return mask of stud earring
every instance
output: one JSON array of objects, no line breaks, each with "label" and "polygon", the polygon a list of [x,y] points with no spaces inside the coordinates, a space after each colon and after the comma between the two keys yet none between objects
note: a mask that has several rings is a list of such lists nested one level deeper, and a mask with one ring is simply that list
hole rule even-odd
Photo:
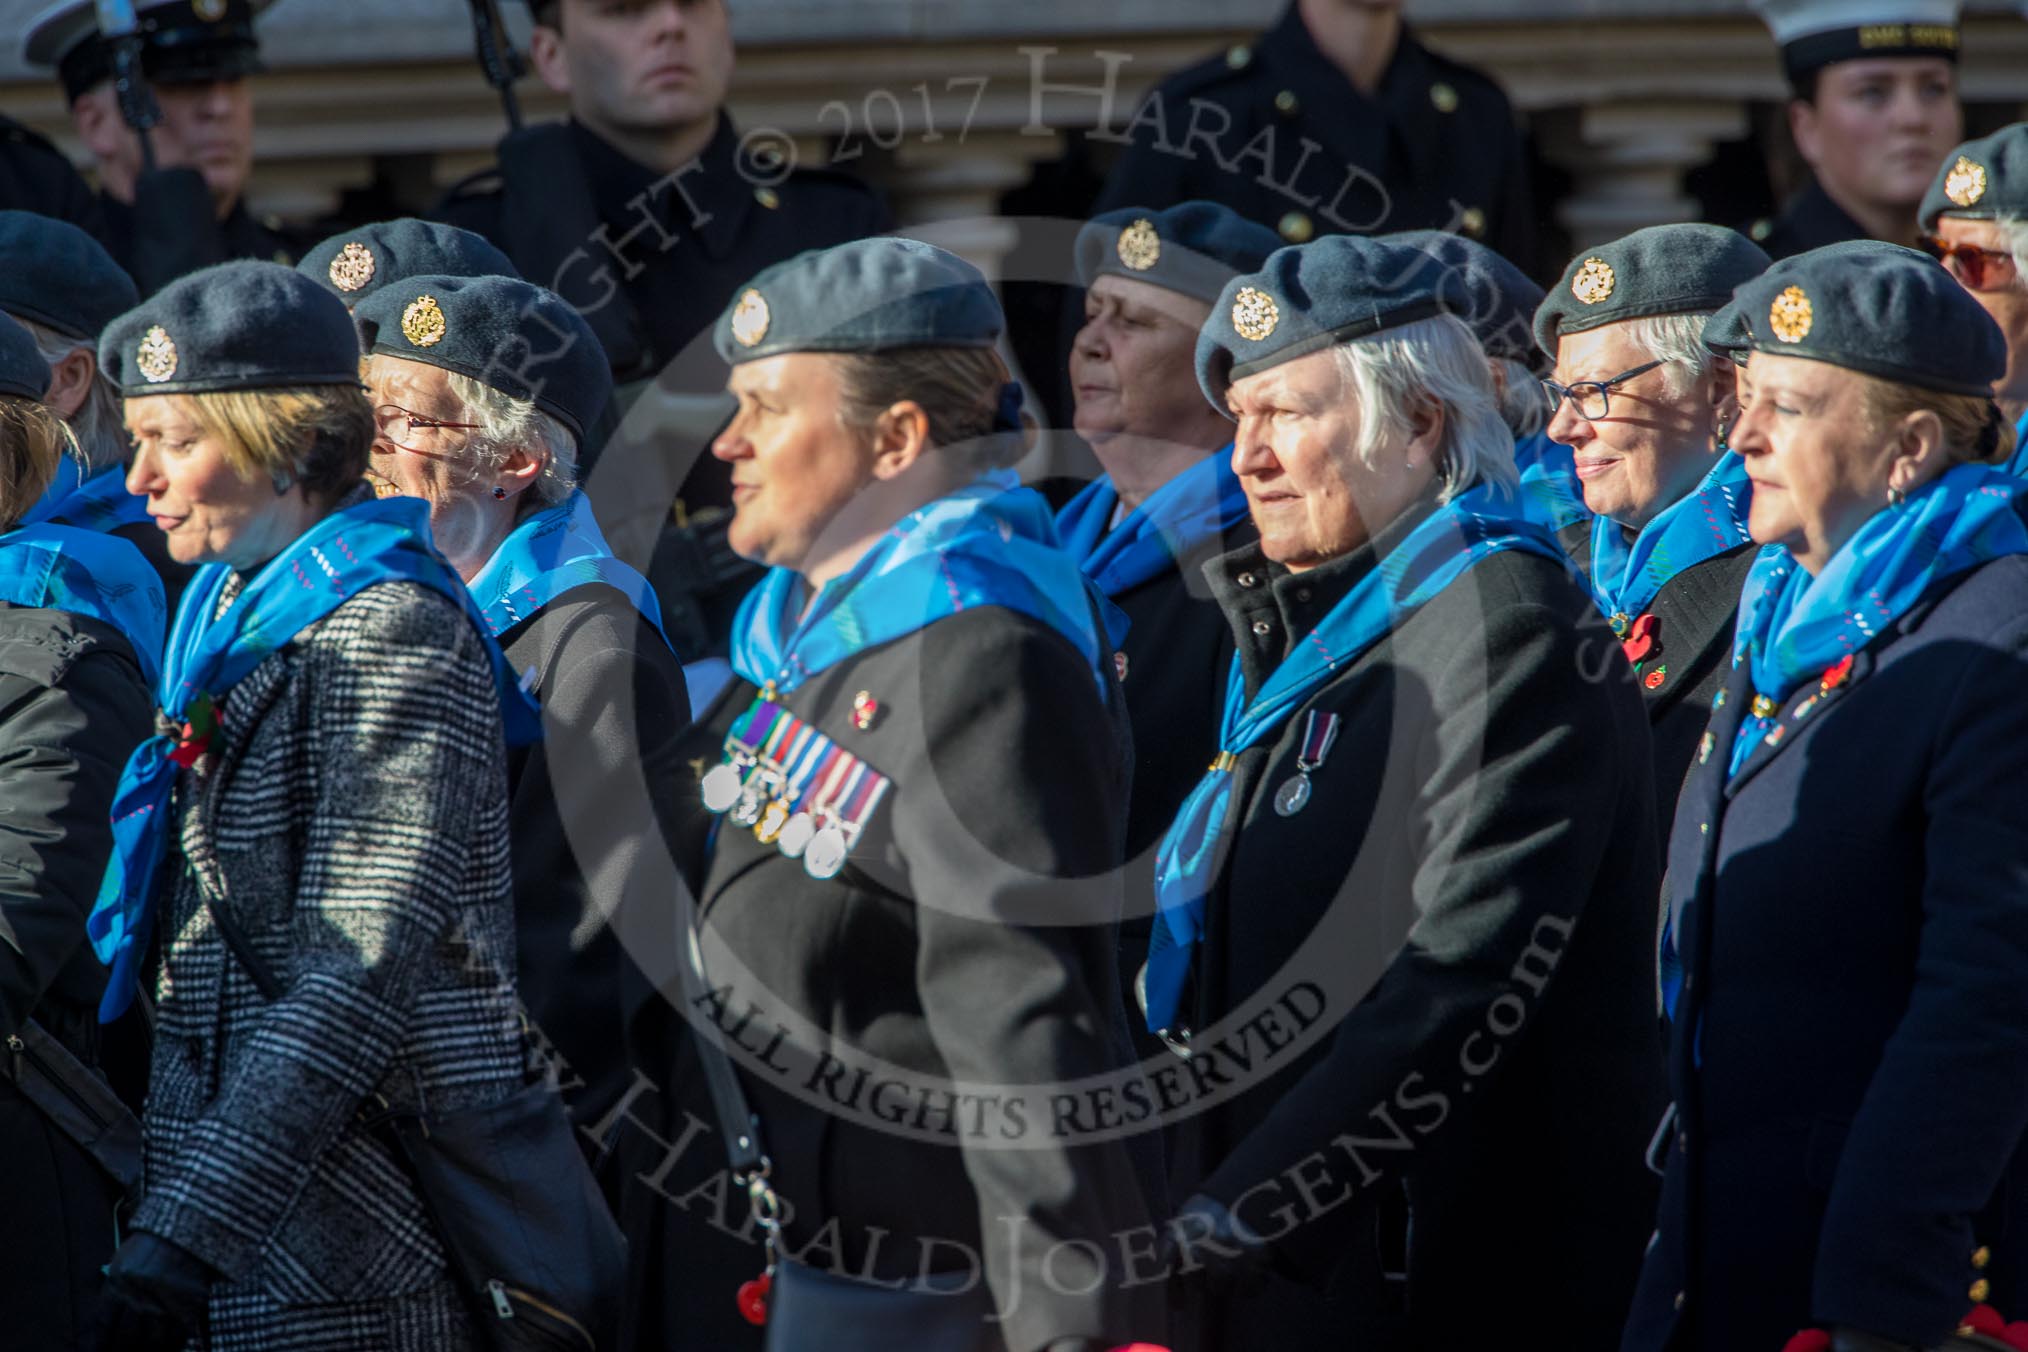
[{"label": "stud earring", "polygon": [[496,486],[493,490],[493,495],[496,500],[503,500],[507,497],[507,493],[504,487]]}]

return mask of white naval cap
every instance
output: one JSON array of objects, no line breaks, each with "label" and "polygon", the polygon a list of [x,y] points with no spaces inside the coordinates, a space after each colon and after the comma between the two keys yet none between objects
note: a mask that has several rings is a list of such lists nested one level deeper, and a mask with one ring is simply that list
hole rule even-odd
[{"label": "white naval cap", "polygon": [[1781,49],[1785,70],[1792,84],[1800,86],[1823,67],[1845,60],[1884,57],[1939,57],[1954,61],[1958,57],[1960,0],[1750,0],[1751,9],[1765,22]]}]

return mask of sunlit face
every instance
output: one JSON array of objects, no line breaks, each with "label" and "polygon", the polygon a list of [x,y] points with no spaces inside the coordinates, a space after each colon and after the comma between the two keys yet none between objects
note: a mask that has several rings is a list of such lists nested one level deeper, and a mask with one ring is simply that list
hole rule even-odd
[{"label": "sunlit face", "polygon": [[[1671,367],[1657,366],[1608,390],[1608,417],[1587,421],[1568,398],[1554,412],[1546,431],[1552,439],[1572,449],[1575,469],[1587,509],[1636,529],[1693,489],[1711,463],[1713,416],[1709,377],[1694,382],[1679,396],[1670,395]],[[1603,381],[1653,361],[1651,353],[1628,338],[1629,320],[1559,337],[1554,380],[1563,385]]]},{"label": "sunlit face", "polygon": [[653,133],[713,117],[724,100],[733,68],[734,52],[726,0],[562,0],[557,12],[561,38],[557,59],[540,63],[545,79],[570,99],[573,113],[589,125]]},{"label": "sunlit face", "polygon": [[[1996,274],[1987,281],[1987,288],[1970,292],[1998,324],[2008,343],[2007,371],[1995,389],[1996,397],[2016,401],[2028,401],[2028,279],[2010,261],[1987,265]],[[1973,220],[1946,214],[1939,217],[1934,232],[1949,243],[1976,246],[2010,260],[2002,226],[1991,220]],[[1964,280],[1955,259],[1946,261],[1945,267]]]},{"label": "sunlit face", "polygon": [[835,520],[872,479],[873,451],[868,437],[851,432],[842,421],[838,359],[822,353],[787,353],[740,364],[732,369],[727,389],[738,400],[737,412],[712,445],[713,455],[731,465],[733,517],[727,537],[739,555],[766,565],[802,570]]},{"label": "sunlit face", "polygon": [[1268,368],[1232,383],[1227,398],[1237,420],[1232,465],[1242,484],[1265,556],[1298,573],[1352,552],[1399,514],[1434,474],[1428,462],[1410,466],[1407,442],[1380,447],[1370,466],[1355,452],[1361,426],[1359,410],[1347,395],[1337,356],[1328,349]]},{"label": "sunlit face", "polygon": [[[500,476],[481,473],[471,454],[473,429],[447,425],[476,421],[449,387],[450,372],[436,366],[377,353],[367,365],[365,377],[370,401],[375,406],[377,430],[370,457],[369,478],[378,496],[409,496],[429,502],[431,533],[440,550],[456,561],[479,554],[498,533],[501,517],[512,515],[515,505],[495,496],[493,489],[504,484]],[[512,489],[519,490],[520,480],[511,480]]]},{"label": "sunlit face", "polygon": [[125,421],[136,448],[125,481],[129,492],[146,497],[147,512],[164,533],[169,554],[179,563],[194,565],[223,562],[238,570],[251,568],[279,553],[308,524],[300,484],[278,494],[272,479],[262,473],[243,479],[228,461],[222,442],[201,428],[185,395],[154,395],[125,400]]},{"label": "sunlit face", "polygon": [[1204,444],[1209,435],[1223,442],[1224,421],[1204,401],[1195,376],[1195,348],[1199,333],[1211,310],[1208,304],[1165,287],[1105,273],[1096,279],[1086,293],[1084,323],[1077,333],[1068,367],[1076,402],[1072,426],[1094,446],[1124,436],[1185,445]]},{"label": "sunlit face", "polygon": [[[165,167],[191,167],[200,170],[215,204],[224,210],[240,200],[252,171],[254,114],[251,87],[244,78],[196,83],[163,83],[152,86],[163,120],[150,134],[158,165]],[[101,164],[101,177],[110,185],[120,185],[121,195],[131,198],[131,187],[143,164],[140,141],[121,115],[113,86],[107,82],[82,95],[72,111],[83,138]]]},{"label": "sunlit face", "polygon": [[1947,152],[1962,140],[1962,112],[1957,96],[1955,66],[1941,57],[1893,57],[1836,62],[1819,72],[1815,99],[1791,104],[1791,127],[1800,153],[1832,196],[1882,209],[1910,212],[1919,203]]},{"label": "sunlit face", "polygon": [[1757,543],[1782,545],[1806,560],[1827,560],[1865,521],[1885,506],[1897,445],[1891,437],[1875,426],[1866,411],[1864,376],[1824,362],[1757,351],[1739,373],[1741,412],[1731,443],[1744,459],[1753,489],[1748,525]]}]

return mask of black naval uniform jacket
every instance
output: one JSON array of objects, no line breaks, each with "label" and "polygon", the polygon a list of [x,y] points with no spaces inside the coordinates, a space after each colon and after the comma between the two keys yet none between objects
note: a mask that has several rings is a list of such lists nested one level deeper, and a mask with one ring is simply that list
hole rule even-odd
[{"label": "black naval uniform jacket", "polygon": [[[1561,562],[1512,551],[1484,558],[1323,686],[1272,742],[1241,753],[1234,774],[1236,838],[1211,890],[1197,962],[1189,1082],[1237,1093],[1187,1123],[1171,1192],[1207,1194],[1272,1243],[1281,1274],[1258,1294],[1209,1302],[1201,1317],[1206,1352],[1349,1346],[1369,1352],[1467,1348],[1513,1336],[1562,1349],[1611,1348],[1618,1338],[1653,1213],[1655,1180],[1643,1156],[1666,1099],[1654,1001],[1657,864],[1646,724],[1627,680],[1585,681],[1579,665],[1613,637]],[[1250,547],[1218,561],[1210,577],[1232,625],[1250,692],[1374,562],[1367,550],[1294,576]],[[1305,809],[1283,817],[1273,801],[1293,773],[1309,711],[1335,712],[1343,721]],[[1298,1055],[1282,1049],[1301,1028],[1323,1035]],[[1382,550],[1406,533],[1406,520],[1382,535]]]},{"label": "black naval uniform jacket", "polygon": [[1509,100],[1487,75],[1430,51],[1405,27],[1375,95],[1367,97],[1322,55],[1292,2],[1277,24],[1255,41],[1199,63],[1163,81],[1121,132],[1130,138],[1092,213],[1130,205],[1158,209],[1193,199],[1215,200],[1279,232],[1289,244],[1332,233],[1380,233],[1427,227],[1464,232],[1526,267],[1533,252],[1533,218],[1526,162]]},{"label": "black naval uniform jacket", "polygon": [[[1659,828],[1664,834],[1673,818],[1676,802],[1707,726],[1712,700],[1728,678],[1740,593],[1759,546],[1748,542],[1675,574],[1661,587],[1647,609],[1657,620],[1654,645],[1642,663],[1636,682],[1643,695],[1653,738],[1654,794]],[[1557,533],[1579,570],[1591,573],[1589,519]],[[1658,684],[1647,684],[1658,670],[1662,673]]]},{"label": "black naval uniform jacket", "polygon": [[689,703],[682,667],[658,632],[620,592],[599,583],[569,590],[499,637],[508,662],[516,672],[534,671],[543,720],[543,742],[508,754],[509,803],[520,992],[531,1020],[571,1069],[564,1095],[574,1121],[589,1129],[603,1122],[631,1079],[621,1019],[621,908],[652,909],[667,923],[667,887],[673,880],[657,810],[682,791],[683,773],[675,742],[688,721]]},{"label": "black naval uniform jacket", "polygon": [[1734,732],[1753,696],[1746,668],[1733,673],[1712,723],[1713,749],[1685,787],[1668,851],[1684,977],[1669,1057],[1679,1114],[1658,1223],[1624,1344],[1626,1350],[1778,1347],[1801,1327],[1844,1325],[1913,1346],[1935,1347],[1981,1297],[2012,1320],[2028,1309],[2028,823],[2028,558],[2006,557],[1946,583],[1859,653],[1842,685],[1801,687],[1780,710],[1781,741],[1758,746],[1735,778],[1725,779]]},{"label": "black naval uniform jacket", "polygon": [[1757,222],[1749,232],[1772,258],[1777,260],[1830,244],[1867,237],[1865,229],[1830,198],[1813,179],[1774,220]]},{"label": "black naval uniform jacket", "polygon": [[134,202],[125,204],[101,192],[100,205],[105,227],[101,237],[109,252],[130,273],[144,299],[186,274],[217,263],[247,259],[293,264],[305,241],[280,229],[275,223],[254,218],[242,198],[222,220],[217,218],[209,188],[199,172],[185,167],[144,172],[136,181]]},{"label": "black naval uniform jacket", "polygon": [[104,223],[97,197],[69,160],[47,138],[11,118],[0,113],[0,209],[26,210],[64,220],[98,237],[104,234]]},{"label": "black naval uniform jacket", "polygon": [[[703,812],[694,782],[688,790],[702,970],[732,1037],[753,1055],[737,1062],[777,1188],[794,1212],[785,1236],[788,1253],[837,1273],[891,1280],[966,1268],[965,1251],[981,1256],[1009,1352],[1037,1352],[1058,1338],[1086,1336],[1110,1345],[1160,1336],[1158,1284],[1121,1289],[1117,1235],[1151,1225],[1156,1166],[1125,1145],[1079,1143],[1080,1116],[1058,1123],[1047,1089],[1127,1065],[1132,1054],[1114,963],[1123,795],[1120,732],[1085,659],[1054,630],[1002,607],[956,614],[827,668],[782,698],[785,706],[893,782],[842,873],[821,882],[750,830]],[[949,1114],[843,1067],[831,1055],[868,1057],[985,1096]],[[716,766],[727,730],[756,692],[737,679],[683,740],[694,767]],[[1086,1269],[1073,1250],[1057,1251],[1053,1286],[1041,1266],[1055,1242],[1088,1238],[1110,1254],[1111,1269],[1088,1295]],[[947,1144],[890,1130],[885,1119],[912,1112]],[[852,718],[859,691],[880,702],[865,730]]]},{"label": "black naval uniform jacket", "polygon": [[[110,804],[132,748],[152,731],[153,697],[126,640],[107,624],[53,610],[0,606],[0,791],[7,808],[0,834],[0,1035],[12,1036],[30,1017],[87,1064],[96,1061],[97,1005],[107,977],[87,941],[85,926],[111,849]],[[7,1346],[26,1352],[48,1352],[75,1347],[115,1242],[112,1212],[118,1191],[88,1155],[15,1088],[7,1072],[0,1069],[0,1160],[5,1160],[5,1227],[0,1229],[0,1308],[7,1312]]]}]

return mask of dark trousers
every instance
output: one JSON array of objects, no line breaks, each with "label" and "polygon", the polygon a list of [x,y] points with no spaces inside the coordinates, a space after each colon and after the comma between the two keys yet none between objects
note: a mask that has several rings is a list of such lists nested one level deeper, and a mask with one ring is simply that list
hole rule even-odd
[{"label": "dark trousers", "polygon": [[8,1082],[0,1081],[0,1331],[0,1344],[14,1352],[72,1352],[113,1253],[115,1189],[86,1154],[58,1130]]}]

